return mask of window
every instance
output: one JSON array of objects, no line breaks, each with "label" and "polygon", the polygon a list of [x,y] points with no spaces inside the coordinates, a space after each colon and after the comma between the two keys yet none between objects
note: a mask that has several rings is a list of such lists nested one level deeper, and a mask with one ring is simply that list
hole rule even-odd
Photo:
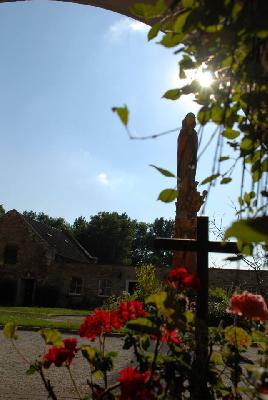
[{"label": "window", "polygon": [[17,262],[18,247],[15,245],[7,245],[4,250],[4,263],[7,264],[16,264]]},{"label": "window", "polygon": [[103,280],[99,280],[99,296],[110,296],[111,294],[111,285],[112,287],[111,281],[106,279],[101,279]]},{"label": "window", "polygon": [[70,285],[69,295],[70,294],[78,295],[81,294],[82,290],[82,279],[78,277],[72,277]]},{"label": "window", "polygon": [[127,280],[126,283],[126,292],[130,294],[131,296],[134,293],[137,287],[137,281],[131,280]]}]

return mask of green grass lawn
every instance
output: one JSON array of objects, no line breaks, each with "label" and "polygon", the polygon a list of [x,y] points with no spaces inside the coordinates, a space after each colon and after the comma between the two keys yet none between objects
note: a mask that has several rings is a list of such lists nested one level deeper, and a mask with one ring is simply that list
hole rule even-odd
[{"label": "green grass lawn", "polygon": [[[76,310],[60,308],[19,307],[0,307],[0,324],[4,325],[5,323],[9,322],[13,322],[17,325],[31,327],[52,328],[75,329],[79,329],[80,322],[78,321],[68,320],[68,316],[81,316],[81,322],[83,318],[90,312],[86,310]],[[60,321],[54,320],[57,316],[60,320],[60,316],[66,316],[66,321]]]}]

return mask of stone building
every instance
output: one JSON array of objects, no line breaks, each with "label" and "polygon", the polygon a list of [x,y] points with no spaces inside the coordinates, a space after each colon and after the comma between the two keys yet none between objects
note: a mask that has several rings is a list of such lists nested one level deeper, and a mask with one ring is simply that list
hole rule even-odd
[{"label": "stone building", "polygon": [[119,295],[123,290],[131,291],[135,281],[135,268],[126,266],[104,265],[99,265],[96,258],[92,257],[67,231],[61,231],[50,227],[44,224],[25,217],[13,209],[4,215],[0,222],[0,266],[1,270],[0,281],[0,303],[9,305],[26,306],[37,305],[41,306],[92,307],[99,305],[111,294]]},{"label": "stone building", "polygon": [[[132,292],[135,285],[136,275],[134,266],[106,265],[98,264],[97,259],[91,256],[76,240],[68,231],[61,231],[50,227],[44,224],[25,217],[15,210],[7,212],[0,222],[0,305],[32,306],[30,305],[45,306],[82,307],[90,308],[101,305],[111,294],[120,295],[123,291]],[[210,287],[222,287],[231,291],[237,287],[259,293],[260,282],[264,294],[268,289],[268,271],[261,271],[258,278],[256,272],[251,270],[245,270],[210,268],[209,273]],[[158,275],[160,279],[166,279],[168,269],[158,268]]]}]

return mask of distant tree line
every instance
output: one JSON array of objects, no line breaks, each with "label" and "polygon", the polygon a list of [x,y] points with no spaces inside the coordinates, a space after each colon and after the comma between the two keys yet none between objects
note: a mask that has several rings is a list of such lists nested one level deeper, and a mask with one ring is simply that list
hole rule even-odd
[{"label": "distant tree line", "polygon": [[[172,253],[167,251],[162,251],[154,249],[154,239],[156,236],[167,237],[172,237],[174,233],[174,220],[162,218],[157,218],[151,223],[142,222],[132,219],[125,213],[120,214],[116,212],[99,212],[98,214],[90,216],[88,220],[81,216],[75,219],[74,223],[71,225],[63,217],[52,217],[42,212],[37,213],[31,210],[22,212],[24,216],[43,223],[57,229],[68,230],[84,247],[92,256],[98,257],[100,263],[119,264],[137,266],[147,264],[152,264],[156,266],[171,266]],[[4,208],[0,204],[0,217],[5,214]]]}]

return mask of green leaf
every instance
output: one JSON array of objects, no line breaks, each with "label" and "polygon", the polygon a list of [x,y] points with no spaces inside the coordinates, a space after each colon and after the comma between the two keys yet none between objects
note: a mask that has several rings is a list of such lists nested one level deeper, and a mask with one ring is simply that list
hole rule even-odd
[{"label": "green leaf", "polygon": [[225,329],[225,337],[226,341],[235,346],[239,348],[245,348],[249,347],[252,341],[251,337],[243,328],[232,326],[230,326]]},{"label": "green leaf", "polygon": [[131,13],[135,15],[136,16],[144,18],[145,20],[158,17],[162,15],[167,8],[167,4],[166,4],[165,0],[158,0],[155,4],[151,4],[139,3],[134,4],[132,8],[131,9]]},{"label": "green leaf", "polygon": [[225,238],[235,237],[239,240],[243,242],[254,243],[268,243],[268,217],[257,217],[257,218],[241,220],[233,223],[230,228],[227,229],[225,233]]},{"label": "green leaf", "polygon": [[159,43],[164,46],[168,48],[171,48],[176,46],[181,43],[181,42],[183,38],[183,34],[180,34],[169,32],[165,34]]},{"label": "green leaf", "polygon": [[253,143],[252,139],[246,137],[244,138],[243,138],[240,144],[240,146],[241,150],[248,151],[252,149],[253,147]]},{"label": "green leaf", "polygon": [[81,347],[82,354],[89,362],[93,363],[97,354],[97,349],[92,346],[88,345],[84,345],[82,346]]},{"label": "green leaf", "polygon": [[43,329],[39,331],[41,335],[45,341],[46,344],[50,344],[58,346],[63,346],[62,336],[61,335],[59,331],[55,329]]},{"label": "green leaf", "polygon": [[217,365],[224,365],[223,358],[222,360],[222,355],[218,352],[213,351],[210,358],[210,362],[211,362]]},{"label": "green leaf", "polygon": [[191,8],[193,6],[194,2],[194,0],[182,0],[182,4],[184,8]]},{"label": "green leaf", "polygon": [[220,184],[227,184],[232,181],[232,178],[228,177],[224,177],[221,181]]},{"label": "green leaf", "polygon": [[209,120],[211,115],[211,113],[210,109],[205,106],[206,107],[202,107],[200,111],[198,113],[197,118],[201,125],[205,125]]},{"label": "green leaf", "polygon": [[211,117],[212,121],[218,124],[223,122],[223,117],[224,113],[223,109],[217,106],[214,106],[211,110]]},{"label": "green leaf", "polygon": [[219,158],[219,162],[222,162],[226,160],[229,160],[231,158],[228,156],[222,156]]},{"label": "green leaf", "polygon": [[183,69],[194,69],[195,67],[195,63],[190,56],[186,55],[184,55],[182,60],[179,63],[180,68]]},{"label": "green leaf", "polygon": [[265,351],[266,347],[268,343],[268,339],[263,332],[259,331],[255,329],[252,332],[252,339],[256,344],[257,342],[258,347],[263,351]]},{"label": "green leaf", "polygon": [[161,191],[158,197],[158,201],[159,200],[166,203],[173,202],[177,197],[177,190],[173,189],[166,189],[162,191]]},{"label": "green leaf", "polygon": [[168,90],[162,97],[170,100],[176,100],[180,98],[182,94],[180,89],[170,89],[172,90]]},{"label": "green leaf", "polygon": [[126,105],[123,107],[113,107],[112,110],[114,112],[116,112],[120,119],[123,124],[127,127],[128,123],[129,113],[127,106]]},{"label": "green leaf", "polygon": [[160,167],[155,166],[155,165],[150,164],[150,166],[156,169],[163,175],[167,177],[177,177],[174,174],[167,170]]},{"label": "green leaf", "polygon": [[262,192],[261,190],[261,195],[265,197],[268,197],[268,191],[263,190]]},{"label": "green leaf", "polygon": [[155,38],[158,34],[160,30],[160,26],[161,27],[160,23],[157,23],[152,26],[152,27],[149,31],[147,37],[148,37],[148,41],[149,41]]},{"label": "green leaf", "polygon": [[204,179],[201,183],[201,185],[203,185],[211,182],[218,178],[220,176],[219,172],[218,174],[214,174]]},{"label": "green leaf", "polygon": [[222,136],[223,136],[229,139],[233,139],[237,138],[240,134],[240,132],[236,130],[231,129],[227,129],[222,132]]},{"label": "green leaf", "polygon": [[240,196],[239,195],[238,201],[241,206],[245,205],[244,204],[244,201],[242,197]]},{"label": "green leaf", "polygon": [[159,312],[160,312],[168,318],[169,318],[174,314],[175,310],[167,305],[168,301],[168,297],[166,292],[162,291],[162,292],[157,293],[149,296],[149,297],[146,298],[145,303],[148,304],[155,304],[156,307]]},{"label": "green leaf", "polygon": [[268,158],[265,158],[262,163],[261,166],[262,173],[263,172],[268,172]]},{"label": "green leaf", "polygon": [[5,324],[3,331],[4,336],[9,339],[17,339],[16,330],[16,324],[13,322],[9,322]]},{"label": "green leaf", "polygon": [[103,372],[99,370],[97,370],[93,372],[93,376],[97,379],[101,379],[103,376]]},{"label": "green leaf", "polygon": [[173,26],[173,30],[177,33],[182,33],[187,19],[190,13],[190,11],[186,11],[182,13],[176,18],[176,19]]},{"label": "green leaf", "polygon": [[127,323],[127,327],[133,330],[144,333],[149,334],[157,335],[159,332],[157,325],[155,324],[150,320],[146,318],[138,318],[135,320],[130,321]]},{"label": "green leaf", "polygon": [[37,369],[34,365],[30,365],[29,369],[26,371],[26,374],[29,375],[33,375],[37,370]]},{"label": "green leaf", "polygon": [[184,315],[186,319],[187,323],[191,323],[194,322],[195,317],[194,313],[188,310],[187,309],[184,313]]}]

